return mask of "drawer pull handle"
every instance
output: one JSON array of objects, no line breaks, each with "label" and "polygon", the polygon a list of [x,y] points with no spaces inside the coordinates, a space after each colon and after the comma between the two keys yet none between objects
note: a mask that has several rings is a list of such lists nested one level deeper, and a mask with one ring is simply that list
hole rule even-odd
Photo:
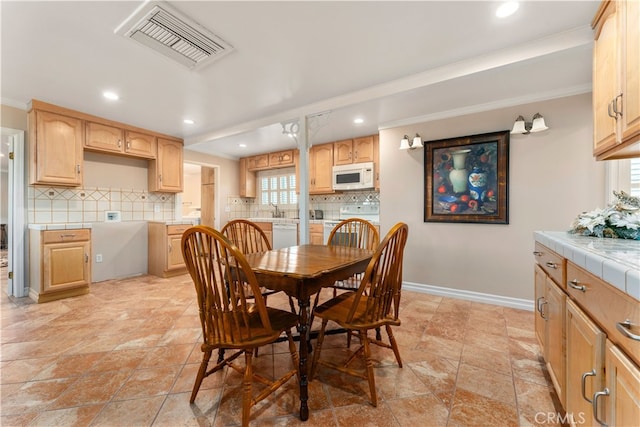
[{"label": "drawer pull handle", "polygon": [[64,239],[65,238],[73,238],[77,235],[75,234],[62,234],[61,233],[60,238]]},{"label": "drawer pull handle", "polygon": [[536,256],[542,256],[542,252],[538,251],[533,251],[533,254]]},{"label": "drawer pull handle", "polygon": [[552,262],[546,262],[546,266],[553,269],[557,269],[557,264],[556,264]]},{"label": "drawer pull handle", "polygon": [[593,412],[594,419],[600,424],[604,427],[608,427],[608,425],[598,418],[598,399],[602,396],[609,396],[610,393],[608,388],[606,388],[602,391],[594,393],[592,404]]},{"label": "drawer pull handle", "polygon": [[586,286],[582,285],[578,285],[580,282],[576,279],[574,279],[568,283],[571,288],[577,290],[584,292],[586,292],[587,289]]},{"label": "drawer pull handle", "polygon": [[583,399],[590,403],[593,403],[592,400],[587,397],[586,397],[585,393],[586,389],[586,378],[592,376],[596,376],[596,372],[593,368],[590,372],[586,372],[582,374],[581,383],[581,391]]},{"label": "drawer pull handle", "polygon": [[633,325],[629,319],[627,319],[623,322],[617,322],[616,324],[616,328],[626,337],[636,341],[640,341],[640,335],[634,334],[630,331],[631,326],[633,326]]},{"label": "drawer pull handle", "polygon": [[541,302],[544,298],[545,297],[540,297],[538,298],[537,299],[537,304],[536,302],[537,307],[537,311],[542,314],[542,307]]}]

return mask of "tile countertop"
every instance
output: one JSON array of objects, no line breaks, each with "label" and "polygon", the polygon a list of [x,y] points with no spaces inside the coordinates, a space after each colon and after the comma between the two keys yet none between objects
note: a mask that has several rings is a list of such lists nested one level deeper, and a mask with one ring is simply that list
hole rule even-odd
[{"label": "tile countertop", "polygon": [[591,237],[556,231],[538,231],[533,234],[535,240],[586,270],[640,301],[640,241],[631,240]]},{"label": "tile countertop", "polygon": [[92,228],[92,223],[56,223],[54,224],[28,224],[28,229],[39,230],[55,230],[76,229],[88,229]]}]

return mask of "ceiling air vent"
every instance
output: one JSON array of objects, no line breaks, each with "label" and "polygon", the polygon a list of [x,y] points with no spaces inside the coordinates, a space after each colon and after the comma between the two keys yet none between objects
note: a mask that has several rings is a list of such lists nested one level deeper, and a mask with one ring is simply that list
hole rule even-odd
[{"label": "ceiling air vent", "polygon": [[135,40],[191,69],[201,68],[202,66],[222,57],[232,51],[233,47],[223,40],[176,10],[164,2],[146,2],[139,8],[116,29],[115,33]]}]

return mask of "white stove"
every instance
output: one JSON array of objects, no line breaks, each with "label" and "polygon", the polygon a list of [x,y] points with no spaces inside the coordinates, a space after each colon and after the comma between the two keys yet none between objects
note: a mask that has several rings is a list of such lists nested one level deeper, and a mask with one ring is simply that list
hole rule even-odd
[{"label": "white stove", "polygon": [[341,221],[345,219],[356,218],[360,218],[377,224],[379,221],[379,205],[367,205],[349,204],[341,206],[338,220],[325,220],[323,223],[323,234],[324,242],[327,242],[329,235],[334,227]]}]

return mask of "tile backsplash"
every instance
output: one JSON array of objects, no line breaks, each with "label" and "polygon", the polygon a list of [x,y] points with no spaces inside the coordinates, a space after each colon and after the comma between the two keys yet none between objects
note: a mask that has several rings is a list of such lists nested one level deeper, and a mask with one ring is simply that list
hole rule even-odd
[{"label": "tile backsplash", "polygon": [[[322,195],[311,195],[308,208],[314,210],[323,210],[324,219],[337,219],[339,215],[340,206],[350,203],[356,204],[379,203],[379,192],[373,191],[348,191],[350,192]],[[274,207],[268,207],[260,204],[258,198],[245,198],[238,196],[227,196],[227,206],[228,210],[226,220],[241,218],[270,217],[274,211]],[[286,218],[298,218],[298,208],[294,209],[282,209]]]},{"label": "tile backsplash", "polygon": [[57,223],[104,222],[106,211],[121,211],[121,221],[155,220],[160,221],[174,220],[174,213],[175,195],[171,193],[151,193],[142,190],[106,188],[75,188],[41,187],[28,186],[28,223],[42,224]]}]

